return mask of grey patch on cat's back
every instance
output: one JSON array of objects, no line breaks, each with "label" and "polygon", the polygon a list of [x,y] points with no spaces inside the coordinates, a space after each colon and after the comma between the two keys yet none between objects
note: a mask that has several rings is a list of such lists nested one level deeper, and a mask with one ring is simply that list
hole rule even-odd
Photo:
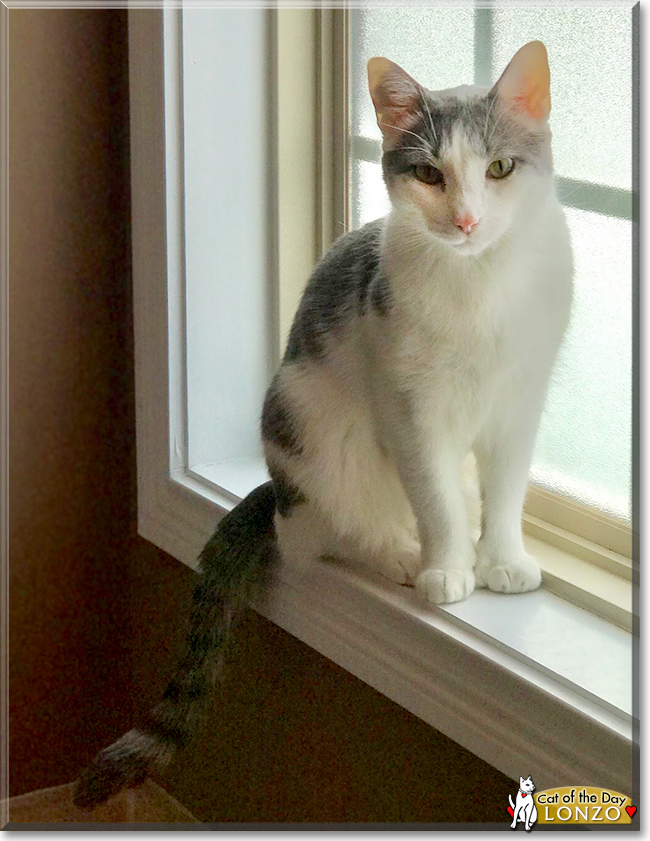
[{"label": "grey patch on cat's back", "polygon": [[276,445],[291,455],[300,455],[302,451],[294,421],[288,406],[288,402],[280,387],[278,374],[273,380],[266,394],[262,412],[261,430],[263,439]]},{"label": "grey patch on cat's back", "polygon": [[340,237],[315,269],[308,283],[294,320],[284,358],[283,364],[294,362],[303,358],[316,360],[322,359],[326,351],[327,340],[350,321],[353,316],[364,310],[368,288],[378,272],[380,261],[380,242],[383,220],[378,220]]},{"label": "grey patch on cat's back", "polygon": [[269,472],[271,477],[276,498],[276,507],[279,514],[284,518],[290,517],[293,507],[307,502],[307,498],[303,493],[296,485],[292,484],[286,475],[281,469],[274,465],[269,465]]}]

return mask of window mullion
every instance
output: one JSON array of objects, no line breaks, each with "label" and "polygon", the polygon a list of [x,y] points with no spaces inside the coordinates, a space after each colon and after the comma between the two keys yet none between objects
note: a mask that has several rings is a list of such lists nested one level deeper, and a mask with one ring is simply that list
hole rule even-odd
[{"label": "window mullion", "polygon": [[324,8],[319,10],[317,21],[317,107],[319,160],[318,165],[319,188],[318,207],[318,248],[319,256],[325,252],[336,238],[349,229],[348,194],[350,145],[348,134],[348,54],[347,13],[344,9]]},{"label": "window mullion", "polygon": [[317,49],[317,10],[310,8],[282,8],[274,11],[275,37],[275,127],[276,146],[274,165],[276,174],[277,272],[279,311],[279,345],[283,348],[306,281],[318,256],[317,220],[318,216],[318,138],[316,77]]},{"label": "window mullion", "polygon": [[493,31],[493,15],[492,8],[478,5],[474,13],[474,84],[481,86],[491,86],[492,82]]},{"label": "window mullion", "polygon": [[612,217],[630,220],[632,216],[632,191],[620,189],[601,184],[558,176],[556,180],[558,195],[563,205]]}]

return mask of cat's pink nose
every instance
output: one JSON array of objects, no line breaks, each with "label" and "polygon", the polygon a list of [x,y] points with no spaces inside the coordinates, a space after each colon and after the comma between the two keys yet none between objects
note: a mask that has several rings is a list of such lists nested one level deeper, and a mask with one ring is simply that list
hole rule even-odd
[{"label": "cat's pink nose", "polygon": [[467,235],[469,235],[476,226],[479,220],[470,214],[463,214],[457,216],[454,220],[455,225]]}]

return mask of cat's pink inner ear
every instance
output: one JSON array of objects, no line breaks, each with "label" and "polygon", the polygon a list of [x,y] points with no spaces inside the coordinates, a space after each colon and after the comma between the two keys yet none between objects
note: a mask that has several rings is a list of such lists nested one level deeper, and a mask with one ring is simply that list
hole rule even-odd
[{"label": "cat's pink inner ear", "polygon": [[375,109],[378,124],[385,138],[395,140],[412,122],[420,91],[418,83],[398,65],[386,58],[376,57],[368,61],[368,79],[369,89]]},{"label": "cat's pink inner ear", "polygon": [[495,87],[501,97],[516,109],[539,121],[546,119],[549,115],[551,108],[550,85],[550,73],[546,48],[541,41],[532,41],[521,48],[510,62]]}]

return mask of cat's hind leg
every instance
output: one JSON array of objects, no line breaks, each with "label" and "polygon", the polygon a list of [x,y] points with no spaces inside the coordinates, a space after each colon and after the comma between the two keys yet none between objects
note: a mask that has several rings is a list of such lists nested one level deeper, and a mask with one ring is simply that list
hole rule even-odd
[{"label": "cat's hind leg", "polygon": [[331,552],[331,542],[328,538],[328,530],[321,513],[286,470],[278,466],[277,462],[269,461],[269,469],[276,497],[276,510],[274,522],[279,554],[278,576],[284,581],[295,584],[301,580],[313,564]]},{"label": "cat's hind leg", "polygon": [[367,430],[357,424],[339,453],[339,460],[345,469],[331,472],[326,482],[313,490],[318,496],[320,508],[325,512],[330,531],[331,554],[343,560],[359,562],[393,582],[403,585],[413,585],[422,568],[421,551],[415,519],[396,471]]},{"label": "cat's hind leg", "polygon": [[349,561],[358,560],[366,566],[393,582],[403,585],[414,585],[421,570],[421,548],[417,539],[406,532],[399,534],[393,533],[384,535],[383,541],[378,541],[372,546],[350,537],[338,538],[338,545],[335,551],[336,556]]},{"label": "cat's hind leg", "polygon": [[[336,373],[326,365],[295,365],[282,371],[278,384],[285,404],[293,409],[296,445],[291,450],[280,442],[271,440],[270,429],[265,442],[267,462],[281,465],[313,506],[313,515],[319,520],[321,532],[317,536],[327,548],[326,553],[343,560],[363,563],[391,580],[401,584],[413,583],[421,568],[421,556],[415,519],[394,465],[378,443],[372,416],[360,386],[352,387],[353,373],[344,378],[339,373],[346,363],[343,357]],[[309,516],[298,507],[295,516]]]},{"label": "cat's hind leg", "polygon": [[395,466],[377,442],[370,418],[365,416],[351,422],[347,433],[341,442],[338,458],[344,469],[331,476],[329,485],[330,493],[323,503],[328,509],[328,514],[337,543],[337,554],[345,559],[357,560],[392,581],[404,585],[413,585],[422,570],[422,556],[415,518]]},{"label": "cat's hind leg", "polygon": [[[335,489],[341,500],[347,500],[347,516],[342,518],[341,509],[333,505],[328,507],[329,494],[322,494],[323,488],[310,488],[309,492],[301,490],[297,479],[289,480],[286,473],[273,464],[270,469],[276,495],[275,528],[280,557],[279,574],[282,580],[298,583],[315,562],[325,557],[364,564],[390,580],[400,584],[413,584],[421,568],[421,556],[419,543],[407,523],[395,523],[393,517],[373,518],[369,513],[376,506],[361,504],[355,512],[351,511],[350,500],[343,482]],[[361,497],[368,503],[368,494],[357,488]],[[349,522],[350,514],[354,514],[354,527]]]}]

